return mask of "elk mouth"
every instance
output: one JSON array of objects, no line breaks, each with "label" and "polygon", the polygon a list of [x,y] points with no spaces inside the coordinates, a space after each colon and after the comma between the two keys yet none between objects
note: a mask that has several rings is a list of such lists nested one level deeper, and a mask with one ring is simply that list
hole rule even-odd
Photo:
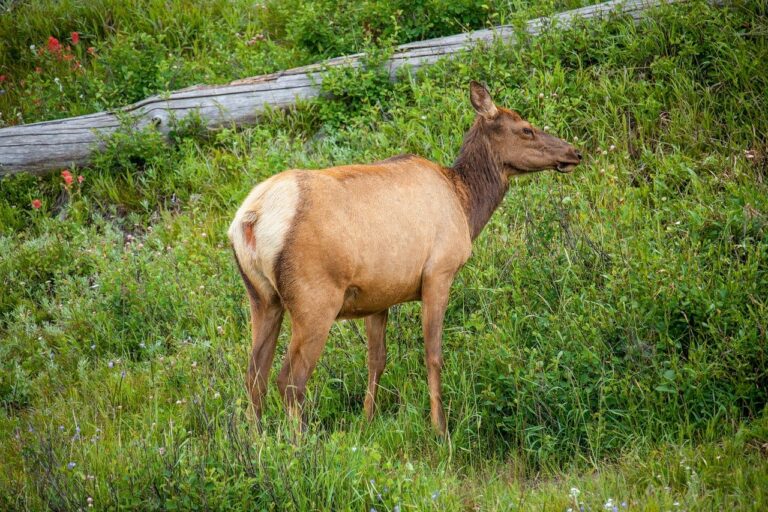
[{"label": "elk mouth", "polygon": [[561,173],[566,174],[572,172],[579,162],[569,162],[563,161],[557,163],[556,170]]}]

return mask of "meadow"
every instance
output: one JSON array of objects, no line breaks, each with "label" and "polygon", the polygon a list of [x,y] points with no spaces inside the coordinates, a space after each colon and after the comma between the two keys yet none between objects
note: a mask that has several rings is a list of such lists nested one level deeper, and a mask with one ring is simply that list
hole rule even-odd
[{"label": "meadow", "polygon": [[[38,177],[23,174],[0,179],[0,510],[501,510],[590,511],[764,510],[768,508],[768,36],[768,4],[761,0],[732,0],[717,8],[699,0],[654,10],[640,25],[619,16],[520,39],[518,45],[488,45],[391,82],[376,66],[394,44],[526,19],[588,4],[578,0],[282,1],[32,0],[0,2],[0,126],[95,112],[196,83],[221,83],[360,50],[371,52],[367,68],[335,70],[323,84],[326,96],[286,112],[271,111],[254,127],[207,132],[194,119],[179,123],[168,143],[150,129],[137,132],[128,125],[106,142],[92,166]],[[570,175],[544,173],[516,179],[454,284],[445,321],[443,391],[450,435],[442,440],[430,427],[419,303],[393,307],[387,330],[389,355],[375,420],[368,424],[362,412],[368,375],[362,322],[336,323],[308,390],[309,431],[295,441],[273,381],[260,433],[249,414],[244,382],[250,335],[248,302],[226,238],[227,225],[253,184],[287,168],[313,168],[373,161],[409,151],[450,166],[473,117],[466,86],[471,79],[486,81],[497,102],[578,146],[586,160]],[[280,365],[291,330],[285,321],[274,364]]]}]

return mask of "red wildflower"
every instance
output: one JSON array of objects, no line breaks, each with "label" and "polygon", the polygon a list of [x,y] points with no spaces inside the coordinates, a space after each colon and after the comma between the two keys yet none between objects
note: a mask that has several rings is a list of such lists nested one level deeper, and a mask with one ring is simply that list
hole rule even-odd
[{"label": "red wildflower", "polygon": [[74,55],[68,53],[63,56],[63,57],[65,61],[71,61],[74,59]]},{"label": "red wildflower", "polygon": [[93,56],[97,55],[96,54],[96,51],[94,47],[88,47],[87,49],[87,53]]},{"label": "red wildflower", "polygon": [[72,43],[76,45],[79,43],[80,37],[78,32],[71,32],[71,39]]},{"label": "red wildflower", "polygon": [[39,74],[42,73],[43,70],[42,67],[38,66],[36,67],[35,68],[35,72]]},{"label": "red wildflower", "polygon": [[61,50],[61,45],[59,41],[54,37],[53,36],[49,36],[48,40],[47,45],[48,50],[53,53],[58,52]]},{"label": "red wildflower", "polygon": [[65,169],[61,174],[66,186],[68,186],[72,184],[74,179],[71,173],[68,169]]},{"label": "red wildflower", "polygon": [[33,199],[31,203],[32,208],[36,210],[40,209],[42,205],[41,201],[38,199]]},{"label": "red wildflower", "polygon": [[6,76],[4,75],[0,75],[0,83],[2,83],[6,80]]},{"label": "red wildflower", "polygon": [[85,179],[83,175],[79,175],[77,179],[78,183],[82,184],[84,180]]}]

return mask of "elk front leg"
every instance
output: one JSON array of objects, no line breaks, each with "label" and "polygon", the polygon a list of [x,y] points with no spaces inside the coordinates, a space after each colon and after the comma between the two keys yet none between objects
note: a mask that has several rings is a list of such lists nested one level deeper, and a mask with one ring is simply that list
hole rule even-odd
[{"label": "elk front leg", "polygon": [[422,312],[423,332],[425,344],[425,361],[427,370],[432,424],[441,436],[446,434],[446,423],[441,394],[442,340],[442,331],[444,316],[448,301],[450,287],[452,282],[454,273],[445,273],[425,276],[422,283]]},{"label": "elk front leg", "polygon": [[369,375],[368,386],[364,406],[366,416],[369,421],[373,418],[376,407],[376,397],[380,378],[384,370],[386,362],[386,350],[385,337],[386,323],[388,315],[388,310],[383,311],[369,316],[365,318],[365,324],[368,341],[368,365]]}]

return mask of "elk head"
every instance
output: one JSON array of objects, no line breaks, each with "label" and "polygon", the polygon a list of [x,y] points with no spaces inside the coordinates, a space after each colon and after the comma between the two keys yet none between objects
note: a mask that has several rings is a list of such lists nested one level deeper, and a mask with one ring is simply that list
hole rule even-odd
[{"label": "elk head", "polygon": [[474,80],[470,84],[470,100],[478,116],[476,126],[486,135],[490,151],[508,176],[552,169],[562,173],[570,173],[579,163],[583,157],[572,145],[537,128],[523,118],[515,111],[496,106],[486,88]]}]

